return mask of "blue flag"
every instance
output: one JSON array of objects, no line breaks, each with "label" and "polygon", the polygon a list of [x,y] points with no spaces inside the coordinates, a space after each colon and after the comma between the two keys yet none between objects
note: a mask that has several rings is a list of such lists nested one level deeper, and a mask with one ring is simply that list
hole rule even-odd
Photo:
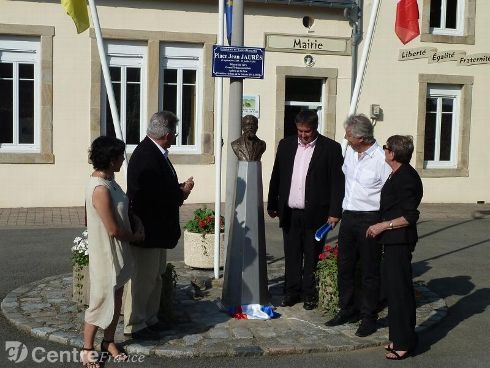
[{"label": "blue flag", "polygon": [[325,237],[332,228],[332,225],[328,223],[326,223],[320,227],[315,233],[315,240],[317,241],[321,241],[323,237]]},{"label": "blue flag", "polygon": [[222,0],[225,1],[225,7],[226,23],[226,27],[228,44],[231,45],[232,29],[232,20],[233,4],[233,0]]}]

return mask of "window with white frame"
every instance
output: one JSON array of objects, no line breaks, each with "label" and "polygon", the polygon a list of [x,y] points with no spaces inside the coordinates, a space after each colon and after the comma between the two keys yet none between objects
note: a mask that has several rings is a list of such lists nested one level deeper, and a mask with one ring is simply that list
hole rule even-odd
[{"label": "window with white frame", "polygon": [[424,143],[424,168],[457,168],[459,125],[459,110],[461,90],[461,86],[429,84],[427,92]]},{"label": "window with white frame", "polygon": [[201,123],[201,99],[202,94],[201,90],[202,70],[202,55],[203,49],[202,45],[177,43],[162,43],[160,51],[161,58],[160,87],[160,101],[159,105],[161,110],[167,110],[176,114],[179,119],[178,128],[179,134],[170,150],[176,153],[200,153],[201,149],[200,143]]},{"label": "window with white frame", "polygon": [[464,0],[431,0],[430,9],[430,30],[432,34],[449,35],[454,35],[459,36],[464,34],[464,11],[465,7]]},{"label": "window with white frame", "polygon": [[[144,46],[115,41],[106,43],[105,47],[108,58],[109,67],[113,89],[120,119],[122,135],[127,145],[127,150],[132,151],[145,135],[146,130],[145,113],[146,102],[145,98],[146,72],[146,47]],[[111,111],[105,88],[102,89],[101,120],[101,134],[116,137],[115,133]]]},{"label": "window with white frame", "polygon": [[40,152],[39,103],[39,66],[40,42],[39,38],[30,38],[1,36],[0,42],[0,152],[26,153],[31,152]]}]

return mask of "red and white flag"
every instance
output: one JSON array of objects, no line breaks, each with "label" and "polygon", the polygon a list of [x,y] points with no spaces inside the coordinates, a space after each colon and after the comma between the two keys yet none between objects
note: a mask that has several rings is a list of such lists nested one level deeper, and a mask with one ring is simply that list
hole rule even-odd
[{"label": "red and white flag", "polygon": [[417,0],[397,0],[397,6],[395,28],[395,32],[396,34],[403,44],[405,44],[409,42],[420,34],[418,21],[419,17],[419,12],[418,7]]}]

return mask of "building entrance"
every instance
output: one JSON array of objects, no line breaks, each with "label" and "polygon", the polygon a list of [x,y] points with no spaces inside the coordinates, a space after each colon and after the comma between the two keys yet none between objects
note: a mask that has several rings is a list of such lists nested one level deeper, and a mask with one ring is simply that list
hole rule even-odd
[{"label": "building entrance", "polygon": [[284,137],[296,134],[296,127],[294,123],[295,117],[299,111],[309,109],[316,110],[318,115],[319,121],[318,131],[323,132],[323,121],[322,117],[323,103],[323,92],[325,88],[325,79],[317,78],[287,77],[285,85],[285,98],[284,121]]}]

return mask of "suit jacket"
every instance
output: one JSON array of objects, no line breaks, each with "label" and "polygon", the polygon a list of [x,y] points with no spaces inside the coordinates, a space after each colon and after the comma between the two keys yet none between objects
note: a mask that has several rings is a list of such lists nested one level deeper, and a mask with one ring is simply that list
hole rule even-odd
[{"label": "suit jacket", "polygon": [[[315,229],[326,223],[329,216],[340,218],[342,213],[342,202],[344,195],[345,178],[341,168],[343,161],[340,144],[319,134],[315,146],[307,173],[305,189],[305,223],[308,228]],[[288,226],[289,216],[288,203],[295,156],[298,146],[298,139],[296,135],[282,139],[279,143],[269,185],[268,202],[268,210],[279,211],[280,227]]]},{"label": "suit jacket", "polygon": [[418,207],[421,201],[423,194],[423,187],[420,177],[414,168],[408,164],[403,164],[385,183],[381,192],[380,209],[382,221],[388,221],[403,216],[410,224],[406,227],[383,231],[378,237],[379,242],[383,244],[399,244],[406,243],[415,245],[418,240],[417,228],[416,225],[419,215]]},{"label": "suit jacket", "polygon": [[128,167],[128,196],[130,203],[130,211],[142,219],[145,232],[145,242],[136,245],[151,248],[163,248],[170,249],[176,246],[181,234],[179,219],[179,208],[183,202],[183,194],[180,188],[177,177],[170,162],[163,155],[153,141],[146,136],[138,145],[131,156]]}]

